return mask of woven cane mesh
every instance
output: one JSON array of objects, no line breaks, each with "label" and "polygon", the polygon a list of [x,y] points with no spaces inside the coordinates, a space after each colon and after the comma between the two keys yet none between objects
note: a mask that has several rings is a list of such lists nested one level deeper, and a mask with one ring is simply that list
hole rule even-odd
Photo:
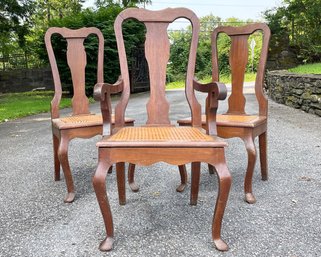
[{"label": "woven cane mesh", "polygon": [[217,115],[217,121],[223,122],[227,122],[231,121],[236,122],[247,122],[245,123],[253,122],[259,119],[259,117],[257,116],[239,115]]},{"label": "woven cane mesh", "polygon": [[140,142],[149,141],[155,141],[159,142],[166,141],[180,142],[185,141],[213,141],[213,138],[203,133],[199,130],[195,128],[187,127],[127,127],[123,128],[114,135],[109,138],[108,141],[136,141]]},{"label": "woven cane mesh", "polygon": [[61,121],[65,123],[80,123],[97,122],[101,122],[102,124],[102,116],[100,115],[83,115],[79,116],[73,116],[60,118],[60,122]]}]

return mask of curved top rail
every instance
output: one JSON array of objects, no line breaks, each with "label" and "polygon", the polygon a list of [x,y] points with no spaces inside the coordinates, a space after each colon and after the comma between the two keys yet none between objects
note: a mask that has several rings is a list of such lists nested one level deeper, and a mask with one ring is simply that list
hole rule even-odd
[{"label": "curved top rail", "polygon": [[190,20],[198,19],[194,12],[186,8],[167,8],[162,10],[158,10],[156,11],[139,8],[128,8],[119,13],[119,14],[116,19],[115,23],[131,18],[134,18],[142,22],[163,22],[170,23],[179,18],[186,18]]},{"label": "curved top rail", "polygon": [[[130,82],[125,47],[122,30],[122,25],[125,20],[130,19],[135,19],[145,24],[146,30],[145,52],[151,78],[151,97],[147,107],[148,115],[148,124],[166,124],[170,122],[167,115],[169,106],[165,98],[165,83],[166,67],[169,55],[169,50],[170,44],[166,32],[168,24],[179,18],[185,18],[191,22],[192,30],[192,37],[190,47],[190,51],[187,69],[185,93],[192,113],[192,120],[193,126],[201,127],[201,105],[198,103],[194,93],[193,85],[199,29],[200,27],[199,20],[193,11],[186,8],[169,8],[157,11],[135,8],[129,8],[122,11],[115,20],[114,27],[120,62],[121,74],[124,81],[124,89],[120,101],[115,108],[115,126],[120,127],[124,126],[124,115],[126,107],[128,103],[130,91]],[[161,105],[162,108],[152,108],[152,106]],[[161,109],[163,110],[162,115],[158,115]]]},{"label": "curved top rail", "polygon": [[[245,72],[244,68],[247,62],[247,50],[248,52],[247,40],[249,36],[257,31],[262,31],[262,47],[258,65],[257,68],[257,74],[255,84],[255,92],[259,107],[259,115],[266,116],[267,114],[267,99],[263,91],[264,79],[264,75],[267,58],[270,37],[271,33],[269,27],[264,23],[253,23],[241,27],[225,26],[220,26],[214,29],[211,36],[212,44],[212,77],[213,81],[219,81],[219,73],[218,56],[217,41],[219,33],[224,33],[231,37],[233,48],[231,45],[230,59],[235,67],[231,67],[234,71],[235,78],[234,83],[243,85],[244,74],[239,74],[240,70],[240,66],[242,66],[243,71]],[[242,95],[241,88],[235,88],[235,97],[242,97],[237,101],[232,101],[231,96],[228,101],[234,103],[233,111],[244,112],[245,99]],[[232,82],[232,94],[233,92],[233,80]],[[240,65],[241,61],[242,65]]]}]

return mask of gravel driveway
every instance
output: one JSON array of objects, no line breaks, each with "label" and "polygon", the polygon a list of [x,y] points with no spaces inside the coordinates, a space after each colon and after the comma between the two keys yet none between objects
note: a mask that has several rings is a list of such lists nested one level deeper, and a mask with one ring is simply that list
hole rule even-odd
[{"label": "gravel driveway", "polygon": [[[268,143],[269,181],[261,181],[258,161],[256,166],[253,181],[253,188],[257,201],[253,206],[243,202],[243,184],[247,158],[244,146],[240,139],[230,139],[226,153],[228,164],[233,180],[230,195],[223,222],[223,237],[229,245],[230,249],[227,253],[221,253],[216,250],[211,242],[211,223],[217,191],[216,176],[207,173],[207,164],[202,166],[199,200],[197,206],[189,206],[189,187],[182,194],[174,191],[179,181],[179,175],[177,167],[161,163],[148,167],[137,167],[136,179],[141,188],[138,193],[132,193],[127,185],[127,204],[119,207],[118,202],[115,173],[108,175],[107,184],[114,221],[116,241],[112,252],[102,254],[98,249],[98,245],[105,235],[103,223],[92,185],[91,178],[97,164],[97,150],[94,144],[101,138],[98,136],[88,140],[78,139],[72,140],[69,149],[69,158],[77,193],[75,203],[65,204],[62,199],[66,191],[64,178],[58,182],[53,181],[53,161],[50,117],[48,113],[36,115],[0,124],[0,145],[1,153],[0,176],[0,256],[49,256],[121,256],[239,256],[280,256],[285,257],[320,256],[321,248],[321,118],[269,101]],[[189,111],[183,91],[167,91],[168,99],[171,103],[171,117],[173,121],[187,116]],[[127,115],[136,119],[136,124],[143,124],[146,119],[145,106],[148,94],[140,93],[132,96],[128,108]],[[255,109],[254,94],[246,94],[251,114]],[[92,111],[99,111],[99,104],[93,104]],[[220,112],[225,108],[225,102],[220,105]],[[200,102],[204,102],[204,95],[199,95]],[[65,108],[64,113],[71,111]]]}]

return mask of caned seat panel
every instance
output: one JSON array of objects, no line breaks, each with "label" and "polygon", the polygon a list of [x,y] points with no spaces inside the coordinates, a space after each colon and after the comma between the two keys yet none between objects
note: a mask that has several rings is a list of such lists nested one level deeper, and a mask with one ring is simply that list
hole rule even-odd
[{"label": "caned seat panel", "polygon": [[217,126],[226,126],[245,127],[255,127],[267,121],[265,116],[247,115],[217,115]]},{"label": "caned seat panel", "polygon": [[[102,126],[103,122],[102,117],[102,115],[90,114],[86,115],[77,115],[54,119],[52,121],[53,126],[58,128],[59,129],[82,128],[81,127]],[[125,117],[125,123],[133,123],[134,119],[129,118]],[[114,125],[114,115],[112,115],[112,122]]]},{"label": "caned seat panel", "polygon": [[[265,116],[249,115],[218,115],[217,114],[216,119],[217,126],[222,126],[243,127],[254,127],[266,122],[267,118]],[[186,118],[188,119],[183,119],[176,121],[181,125],[190,125],[191,123],[191,118]],[[202,125],[206,125],[206,116],[202,114]]]},{"label": "caned seat panel", "polygon": [[126,127],[121,129],[116,133],[109,137],[106,137],[101,141],[97,143],[97,146],[102,147],[152,147],[157,145],[158,148],[160,146],[165,147],[224,147],[227,145],[224,141],[217,137],[213,137],[205,134],[197,128],[189,127]]}]

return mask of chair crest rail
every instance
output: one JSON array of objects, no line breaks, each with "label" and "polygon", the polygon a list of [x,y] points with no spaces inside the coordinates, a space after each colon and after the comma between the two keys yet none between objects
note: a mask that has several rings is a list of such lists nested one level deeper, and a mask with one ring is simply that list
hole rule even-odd
[{"label": "chair crest rail", "polygon": [[116,19],[114,26],[120,61],[121,72],[124,82],[124,89],[120,100],[115,109],[115,127],[121,127],[124,125],[123,121],[126,107],[128,103],[130,83],[126,54],[122,30],[122,23],[128,19],[135,19],[144,23],[147,31],[146,35],[145,50],[147,60],[149,68],[151,97],[147,105],[147,111],[148,117],[147,124],[151,125],[170,124],[169,117],[169,105],[165,96],[166,68],[169,57],[169,49],[170,45],[167,33],[167,26],[176,19],[181,18],[186,18],[192,23],[192,36],[189,59],[187,70],[186,84],[185,91],[192,114],[193,120],[193,126],[201,127],[201,106],[196,99],[193,88],[193,79],[195,67],[196,56],[196,52],[198,41],[198,35],[200,27],[199,20],[192,11],[185,8],[168,8],[162,11],[152,11],[143,9],[129,8],[120,13]]}]

